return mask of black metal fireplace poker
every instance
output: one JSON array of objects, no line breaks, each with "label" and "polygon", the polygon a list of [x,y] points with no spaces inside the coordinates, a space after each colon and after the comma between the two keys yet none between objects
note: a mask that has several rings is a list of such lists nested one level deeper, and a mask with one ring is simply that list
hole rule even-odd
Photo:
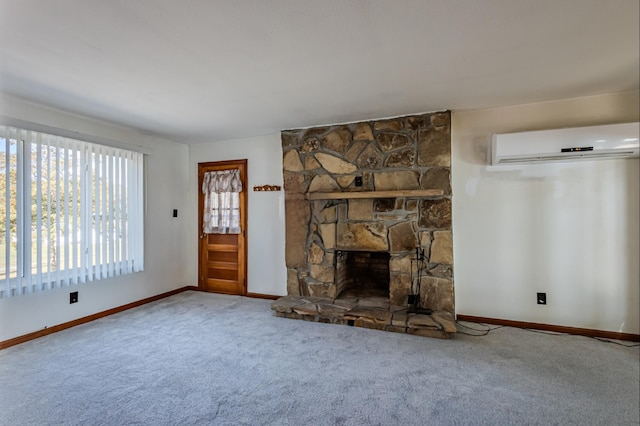
[{"label": "black metal fireplace poker", "polygon": [[[411,292],[408,296],[408,312],[413,313],[417,313],[430,315],[432,313],[431,309],[421,307],[421,280],[423,272],[425,268],[425,256],[423,248],[416,248],[416,252],[415,259],[411,259]],[[414,276],[414,263],[416,267],[416,273]]]}]

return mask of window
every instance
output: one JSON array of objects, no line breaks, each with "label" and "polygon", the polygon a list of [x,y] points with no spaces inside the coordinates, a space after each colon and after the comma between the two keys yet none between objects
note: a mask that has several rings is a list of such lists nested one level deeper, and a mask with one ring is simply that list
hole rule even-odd
[{"label": "window", "polygon": [[237,169],[227,169],[229,170],[214,171],[206,172],[203,178],[202,190],[204,194],[203,233],[208,234],[238,234],[241,232],[240,221],[240,199],[239,194],[242,190],[242,182],[240,178],[240,171]]},{"label": "window", "polygon": [[0,298],[76,284],[143,270],[143,154],[38,132],[0,125]]}]

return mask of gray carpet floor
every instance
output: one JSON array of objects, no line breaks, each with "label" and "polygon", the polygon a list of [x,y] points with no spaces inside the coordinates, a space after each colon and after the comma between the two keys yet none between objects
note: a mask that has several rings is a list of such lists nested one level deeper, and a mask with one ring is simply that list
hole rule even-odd
[{"label": "gray carpet floor", "polygon": [[[580,336],[552,335],[506,327],[493,330],[483,337],[458,334],[454,340],[441,340],[358,328],[276,318],[269,308],[269,301],[186,291],[178,295],[0,351],[0,425],[129,425],[211,424],[216,425],[463,425],[526,424],[627,425],[639,423],[640,363],[638,347],[625,347]],[[481,330],[483,325],[464,323]],[[459,330],[480,334],[464,327]]]}]

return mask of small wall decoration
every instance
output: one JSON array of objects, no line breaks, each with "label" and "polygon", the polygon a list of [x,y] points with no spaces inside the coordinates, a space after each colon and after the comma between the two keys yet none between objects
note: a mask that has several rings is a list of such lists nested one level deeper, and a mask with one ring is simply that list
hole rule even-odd
[{"label": "small wall decoration", "polygon": [[254,186],[253,189],[255,191],[281,191],[281,186],[277,185],[263,185],[261,186]]}]

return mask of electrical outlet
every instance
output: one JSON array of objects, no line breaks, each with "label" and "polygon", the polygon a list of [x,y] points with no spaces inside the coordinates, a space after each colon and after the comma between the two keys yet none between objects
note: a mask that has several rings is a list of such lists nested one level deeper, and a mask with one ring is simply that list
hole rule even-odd
[{"label": "electrical outlet", "polygon": [[78,293],[77,291],[75,292],[71,292],[70,295],[70,304],[77,303],[78,301]]},{"label": "electrical outlet", "polygon": [[539,293],[541,292],[537,293],[537,304],[542,305],[546,305],[547,303],[547,298],[546,293]]},{"label": "electrical outlet", "polygon": [[363,184],[363,180],[362,176],[356,176],[355,179],[355,186],[357,187],[361,187]]}]

